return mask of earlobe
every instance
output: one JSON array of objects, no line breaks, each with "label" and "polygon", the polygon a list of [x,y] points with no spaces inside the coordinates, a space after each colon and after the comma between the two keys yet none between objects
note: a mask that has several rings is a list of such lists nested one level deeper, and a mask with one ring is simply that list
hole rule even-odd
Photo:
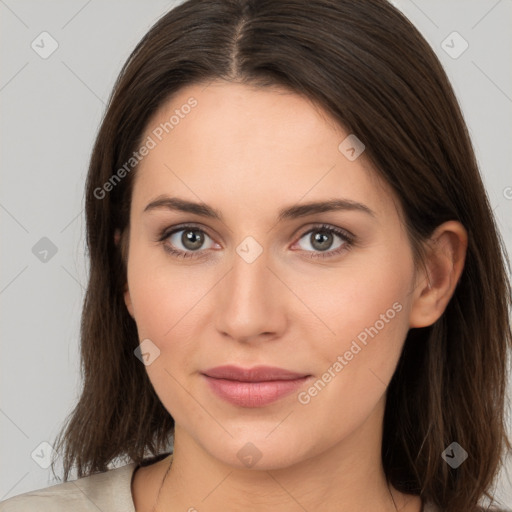
[{"label": "earlobe", "polygon": [[468,242],[467,232],[460,222],[454,221],[447,221],[436,228],[428,243],[427,259],[425,263],[426,271],[420,275],[413,293],[413,301],[410,314],[410,327],[425,327],[433,324],[440,318],[452,296],[463,270]]}]

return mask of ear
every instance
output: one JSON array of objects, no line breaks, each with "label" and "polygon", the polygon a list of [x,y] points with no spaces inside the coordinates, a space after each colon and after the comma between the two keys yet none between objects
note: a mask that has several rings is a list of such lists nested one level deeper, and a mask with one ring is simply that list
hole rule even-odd
[{"label": "ear", "polygon": [[124,301],[128,311],[132,318],[136,318],[134,316],[133,307],[129,290],[128,286],[126,283],[124,294]]},{"label": "ear", "polygon": [[454,292],[464,266],[468,240],[467,232],[461,223],[457,221],[447,221],[435,229],[427,244],[427,260],[425,264],[427,274],[422,270],[417,277],[410,314],[410,327],[423,327],[431,325],[437,321],[443,313]]},{"label": "ear", "polygon": [[[129,290],[127,282],[125,285],[124,296],[124,301],[128,311],[130,315],[134,318],[133,307]],[[114,233],[114,242],[116,246],[120,249],[121,233],[119,229],[116,229]]]}]

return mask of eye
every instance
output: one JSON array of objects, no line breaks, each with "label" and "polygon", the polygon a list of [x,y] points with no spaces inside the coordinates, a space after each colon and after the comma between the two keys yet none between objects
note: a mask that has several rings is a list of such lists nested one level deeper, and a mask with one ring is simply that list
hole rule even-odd
[{"label": "eye", "polygon": [[[299,241],[305,238],[306,242],[306,251],[312,253],[307,257],[318,258],[316,257],[325,258],[332,257],[338,255],[347,250],[354,244],[354,236],[342,229],[326,225],[319,225],[303,234]],[[307,248],[308,246],[313,249],[312,251]],[[335,241],[338,237],[338,242]]]},{"label": "eye", "polygon": [[207,233],[198,227],[191,225],[188,225],[170,230],[164,230],[164,231],[159,238],[158,241],[163,243],[164,249],[172,255],[185,258],[190,257],[197,257],[200,255],[195,253],[199,253],[207,249],[212,248],[213,243],[207,247],[203,247],[204,243],[207,238],[212,242],[213,242]]}]

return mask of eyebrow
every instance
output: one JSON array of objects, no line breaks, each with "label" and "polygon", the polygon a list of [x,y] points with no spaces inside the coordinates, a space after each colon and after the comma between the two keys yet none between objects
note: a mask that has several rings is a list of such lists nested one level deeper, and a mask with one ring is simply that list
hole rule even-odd
[{"label": "eyebrow", "polygon": [[[332,211],[360,211],[376,218],[375,212],[365,205],[358,202],[346,199],[330,199],[332,200],[312,202],[286,207],[280,210],[278,214],[278,221],[299,218],[314,214]],[[219,210],[215,209],[204,203],[198,203],[174,197],[160,196],[145,206],[144,212],[148,212],[157,209],[166,209],[174,211],[180,211],[194,214],[204,217],[223,221],[223,217]]]}]

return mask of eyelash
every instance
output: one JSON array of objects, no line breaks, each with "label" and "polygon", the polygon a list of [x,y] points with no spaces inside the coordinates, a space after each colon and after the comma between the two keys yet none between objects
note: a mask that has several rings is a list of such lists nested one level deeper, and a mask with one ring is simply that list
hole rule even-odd
[{"label": "eyelash", "polygon": [[[305,251],[312,254],[308,257],[313,259],[318,258],[326,259],[337,256],[343,252],[351,249],[355,242],[355,236],[344,230],[324,224],[319,224],[311,228],[300,236],[299,240],[303,238],[304,236],[313,232],[321,232],[338,235],[344,243],[337,249],[329,251]],[[186,251],[176,250],[164,242],[172,235],[181,231],[193,231],[202,233],[209,236],[204,230],[194,225],[183,225],[170,229],[166,228],[160,232],[157,242],[162,243],[164,250],[174,257],[183,258],[200,258],[205,256],[199,251]]]}]

